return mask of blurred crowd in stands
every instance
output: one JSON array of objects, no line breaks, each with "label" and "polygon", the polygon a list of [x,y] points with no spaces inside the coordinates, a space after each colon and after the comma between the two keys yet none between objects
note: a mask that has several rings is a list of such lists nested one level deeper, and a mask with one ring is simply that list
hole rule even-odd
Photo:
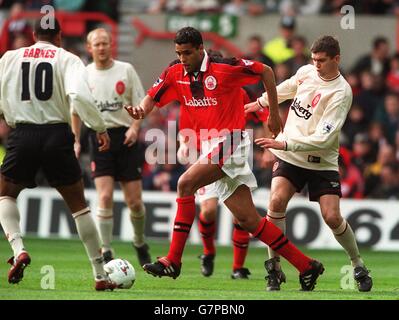
[{"label": "blurred crowd in stands", "polygon": [[[342,131],[339,163],[342,180],[342,192],[344,198],[358,198],[399,199],[399,52],[394,53],[393,45],[384,35],[373,39],[367,54],[358,58],[353,67],[341,71],[353,89],[353,104]],[[245,58],[257,60],[271,66],[274,70],[277,84],[292,76],[302,66],[311,62],[308,42],[305,36],[300,34],[296,27],[296,15],[325,13],[330,14],[339,14],[342,6],[346,4],[353,5],[357,13],[399,15],[399,0],[332,1],[314,0],[310,1],[302,0],[237,0],[227,1],[205,0],[155,0],[146,2],[145,13],[175,12],[190,14],[201,12],[223,12],[237,15],[278,13],[282,16],[279,27],[279,36],[273,39],[263,39],[260,34],[254,34],[248,38],[245,48],[241,48],[245,53]],[[145,144],[145,134],[149,128],[160,128],[167,133],[169,121],[174,121],[178,117],[179,105],[153,111],[146,119],[140,134],[140,142],[143,146],[143,185],[146,190],[174,191],[179,177],[186,168],[179,164],[150,164],[144,160]],[[52,4],[57,10],[78,11],[102,11],[118,22],[118,3],[125,0],[57,0],[37,1],[33,0],[17,1],[0,0],[0,9],[6,9],[10,16],[15,15],[24,10],[35,10],[46,4]],[[31,27],[26,20],[17,20],[9,26],[9,49],[27,46],[32,43]],[[270,187],[271,169],[265,167],[264,151],[254,146],[254,171],[260,187]],[[90,165],[87,154],[87,140],[82,133],[82,163],[85,185],[92,188],[93,183],[90,177]],[[0,161],[4,154],[4,145],[10,130],[2,119],[0,125]],[[247,88],[255,98],[265,91],[260,83]],[[261,124],[249,123],[249,128],[253,129],[255,138],[264,134]],[[290,102],[281,105],[281,115],[285,118],[289,109]],[[176,153],[175,148],[168,147],[177,143],[176,140],[167,142],[164,150]],[[44,185],[45,181],[38,177],[38,183]],[[82,59],[87,62],[87,56]],[[74,51],[73,47],[67,49]]]}]

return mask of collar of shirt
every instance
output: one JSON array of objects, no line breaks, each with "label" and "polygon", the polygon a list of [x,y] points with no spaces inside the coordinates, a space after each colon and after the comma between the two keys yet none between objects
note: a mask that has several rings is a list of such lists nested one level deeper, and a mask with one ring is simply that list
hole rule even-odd
[{"label": "collar of shirt", "polygon": [[[201,65],[200,70],[200,72],[206,72],[208,68],[209,62],[208,64],[209,60],[209,57],[205,49],[204,51],[203,49],[204,55]],[[186,76],[188,74],[186,70],[184,68],[184,76]]]}]

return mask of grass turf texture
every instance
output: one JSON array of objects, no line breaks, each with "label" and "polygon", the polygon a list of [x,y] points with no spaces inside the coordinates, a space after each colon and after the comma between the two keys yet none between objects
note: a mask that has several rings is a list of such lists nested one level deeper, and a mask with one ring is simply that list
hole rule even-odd
[{"label": "grass turf texture", "polygon": [[[297,271],[284,260],[283,267],[287,277],[287,283],[283,284],[281,292],[265,292],[265,270],[263,266],[266,252],[265,248],[251,247],[247,259],[246,265],[252,273],[249,280],[234,280],[230,279],[232,260],[232,247],[218,247],[214,274],[207,279],[200,274],[200,261],[197,257],[201,252],[201,246],[187,246],[184,255],[182,273],[178,279],[164,278],[156,278],[145,273],[139,265],[131,244],[115,241],[114,247],[117,256],[129,260],[136,269],[136,282],[132,289],[109,292],[96,292],[90,265],[80,240],[66,240],[26,238],[24,242],[32,258],[32,263],[25,271],[24,279],[17,285],[8,284],[7,277],[8,265],[6,261],[10,256],[10,249],[6,240],[0,241],[0,300],[35,300],[39,299],[54,300],[141,300],[172,300],[176,299],[195,300],[221,299],[226,300],[327,300],[384,300],[399,299],[399,260],[397,252],[384,252],[361,250],[362,255],[371,271],[374,282],[373,291],[366,293],[357,292],[357,289],[341,289],[342,267],[349,263],[344,251],[304,250],[305,253],[323,262],[326,269],[323,275],[319,278],[315,291],[311,292],[300,292]],[[45,266],[52,266],[55,271],[55,290],[43,290],[40,283],[45,282],[48,271]],[[164,242],[150,242],[152,258],[167,254],[168,244]]]}]

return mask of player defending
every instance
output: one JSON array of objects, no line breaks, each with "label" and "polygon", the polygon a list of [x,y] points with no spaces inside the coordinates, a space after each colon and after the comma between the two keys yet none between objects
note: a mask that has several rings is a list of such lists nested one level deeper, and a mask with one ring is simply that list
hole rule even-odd
[{"label": "player defending", "polygon": [[306,256],[293,245],[278,228],[258,214],[252,200],[251,190],[258,185],[248,163],[250,140],[245,129],[245,120],[240,89],[243,85],[257,83],[261,78],[271,101],[268,123],[272,134],[278,134],[282,128],[282,123],[278,113],[277,96],[273,72],[270,67],[254,61],[233,59],[215,60],[208,56],[204,48],[201,33],[193,28],[187,27],[178,31],[175,38],[175,50],[180,61],[166,69],[138,106],[125,107],[134,119],[143,119],[156,105],[162,106],[173,100],[178,100],[181,106],[180,119],[188,117],[196,134],[200,137],[202,143],[201,156],[179,179],[178,186],[177,210],[169,253],[154,263],[143,265],[145,271],[156,276],[178,277],[181,270],[181,260],[186,241],[196,214],[195,201],[195,192],[200,188],[215,182],[220,198],[239,222],[240,226],[277,251],[298,269],[302,290],[313,290],[317,279],[324,269],[321,263]]},{"label": "player defending", "polygon": [[[142,197],[141,164],[141,155],[137,141],[141,120],[134,120],[126,116],[126,112],[122,106],[126,104],[138,104],[144,96],[143,86],[134,68],[131,64],[112,59],[112,41],[111,36],[105,29],[99,28],[90,32],[87,37],[87,47],[93,58],[93,62],[87,66],[89,86],[98,108],[105,121],[111,141],[110,151],[98,152],[98,144],[94,130],[90,130],[90,138],[91,167],[98,198],[97,216],[102,244],[102,251],[105,262],[112,260],[114,255],[111,245],[113,228],[113,200],[114,182],[119,181],[127,205],[130,211],[130,218],[133,228],[133,245],[135,249],[141,266],[151,261],[148,245],[144,242],[145,220],[145,209]],[[79,153],[80,121],[77,116],[73,116],[72,128],[75,133],[75,149],[78,157]]]},{"label": "player defending", "polygon": [[[335,237],[350,257],[359,291],[370,291],[372,287],[372,279],[360,256],[354,233],[348,223],[341,215],[339,205],[339,199],[341,195],[340,179],[338,170],[339,138],[340,130],[344,123],[352,102],[352,93],[351,88],[339,71],[340,55],[340,48],[339,43],[333,36],[323,36],[315,41],[311,48],[313,65],[307,65],[299,69],[295,75],[278,86],[277,90],[279,103],[289,99],[294,99],[291,105],[284,131],[275,139],[261,138],[254,142],[265,148],[270,148],[277,158],[273,168],[272,186],[267,218],[282,230],[285,231],[285,214],[288,202],[296,192],[300,192],[307,183],[310,201],[318,201],[324,221],[331,229]],[[270,247],[269,254],[271,259],[265,262],[265,266],[268,273],[268,290],[279,290],[281,282],[285,277],[279,262],[279,256]],[[246,105],[246,112],[251,112],[270,105],[270,96],[265,92],[256,102]]]},{"label": "player defending", "polygon": [[24,269],[30,264],[31,259],[24,246],[21,234],[19,212],[15,200],[24,188],[35,188],[35,176],[38,170],[42,169],[50,185],[61,194],[72,213],[80,238],[84,245],[92,266],[95,279],[95,290],[115,289],[116,285],[110,281],[103,269],[104,262],[100,252],[101,247],[98,233],[85,200],[80,166],[75,156],[73,147],[74,137],[70,127],[70,103],[74,104],[79,116],[97,132],[96,136],[99,142],[99,152],[109,149],[109,139],[103,119],[96,107],[87,84],[87,74],[81,59],[59,47],[61,43],[61,31],[58,21],[54,19],[54,28],[42,27],[40,18],[35,24],[33,35],[36,43],[32,46],[6,52],[0,61],[0,107],[8,125],[15,127],[9,137],[5,158],[1,167],[0,190],[0,221],[7,238],[13,250],[14,256],[8,261],[11,265],[8,275],[9,284],[22,281]]}]

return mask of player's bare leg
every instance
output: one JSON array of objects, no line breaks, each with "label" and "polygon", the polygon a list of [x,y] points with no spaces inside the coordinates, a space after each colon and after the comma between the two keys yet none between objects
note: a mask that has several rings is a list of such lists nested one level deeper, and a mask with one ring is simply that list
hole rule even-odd
[{"label": "player's bare leg", "polygon": [[213,273],[214,265],[214,261],[216,253],[215,242],[216,222],[216,218],[218,202],[218,198],[212,198],[204,200],[200,203],[201,211],[199,215],[198,224],[199,232],[200,232],[204,250],[203,249],[203,254],[198,257],[201,259],[201,272],[203,276],[210,277]]},{"label": "player's bare leg", "polygon": [[102,253],[105,263],[106,263],[113,259],[114,255],[111,244],[112,240],[113,226],[113,202],[114,180],[113,176],[99,176],[94,179],[97,195],[98,202],[96,215],[98,223],[99,229],[99,233],[102,244]]},{"label": "player's bare leg", "polygon": [[133,181],[121,182],[121,187],[124,194],[125,199],[126,203],[130,210],[130,219],[132,224],[133,230],[133,246],[137,254],[140,266],[151,262],[151,257],[149,253],[149,247],[145,240],[145,216],[146,218],[145,207],[142,198],[142,180],[135,180]]},{"label": "player's bare leg", "polygon": [[351,263],[354,269],[354,275],[359,291],[370,291],[372,287],[372,279],[369,275],[369,272],[365,266],[363,261],[360,256],[359,250],[356,241],[355,235],[348,222],[342,217],[339,206],[339,196],[335,195],[322,195],[319,200],[321,210],[324,221],[329,226],[337,240],[347,253],[351,261]]},{"label": "player's bare leg", "polygon": [[177,199],[177,211],[174,223],[174,227],[172,236],[172,240],[168,254],[166,257],[159,258],[157,262],[143,265],[145,271],[156,276],[168,276],[174,278],[179,277],[181,266],[181,260],[185,245],[196,214],[195,201],[195,193],[198,189],[222,178],[226,174],[215,164],[211,164],[209,159],[209,162],[204,164],[198,161],[187,170],[179,179],[177,189],[178,198]]},{"label": "player's bare leg", "polygon": [[[296,189],[289,180],[284,177],[279,176],[272,179],[270,197],[269,205],[268,206],[267,219],[279,228],[285,235],[286,225],[286,218],[285,214],[288,202],[296,192]],[[280,262],[280,255],[268,246],[269,260],[265,261],[265,268],[268,274],[266,277],[267,281],[266,287],[267,291],[275,291],[280,290],[280,285],[287,280],[284,273],[282,270]]]},{"label": "player's bare leg", "polygon": [[93,219],[90,214],[90,210],[87,206],[84,196],[83,182],[81,178],[80,180],[73,184],[65,186],[56,187],[57,191],[61,194],[72,213],[73,218],[74,218],[79,236],[85,247],[87,254],[92,265],[93,272],[95,279],[95,289],[99,291],[108,290],[113,290],[117,286],[110,281],[103,268],[104,266],[104,261],[101,252],[101,248],[99,236]]},{"label": "player's bare leg", "polygon": [[12,183],[1,174],[0,183],[0,221],[1,225],[13,251],[13,256],[8,261],[11,266],[8,272],[8,282],[13,284],[18,283],[22,280],[24,269],[30,264],[31,259],[24,247],[20,225],[20,216],[18,208],[16,204],[16,200],[19,194],[24,188],[24,186]]},{"label": "player's bare leg", "polygon": [[257,212],[249,188],[245,185],[240,185],[235,191],[224,203],[230,210],[238,221],[241,226],[260,240],[271,247],[290,262],[300,273],[299,279],[301,284],[302,290],[307,291],[313,290],[319,275],[323,273],[324,268],[321,263],[306,256],[289,241],[284,235],[280,229],[266,219],[261,217]]}]

